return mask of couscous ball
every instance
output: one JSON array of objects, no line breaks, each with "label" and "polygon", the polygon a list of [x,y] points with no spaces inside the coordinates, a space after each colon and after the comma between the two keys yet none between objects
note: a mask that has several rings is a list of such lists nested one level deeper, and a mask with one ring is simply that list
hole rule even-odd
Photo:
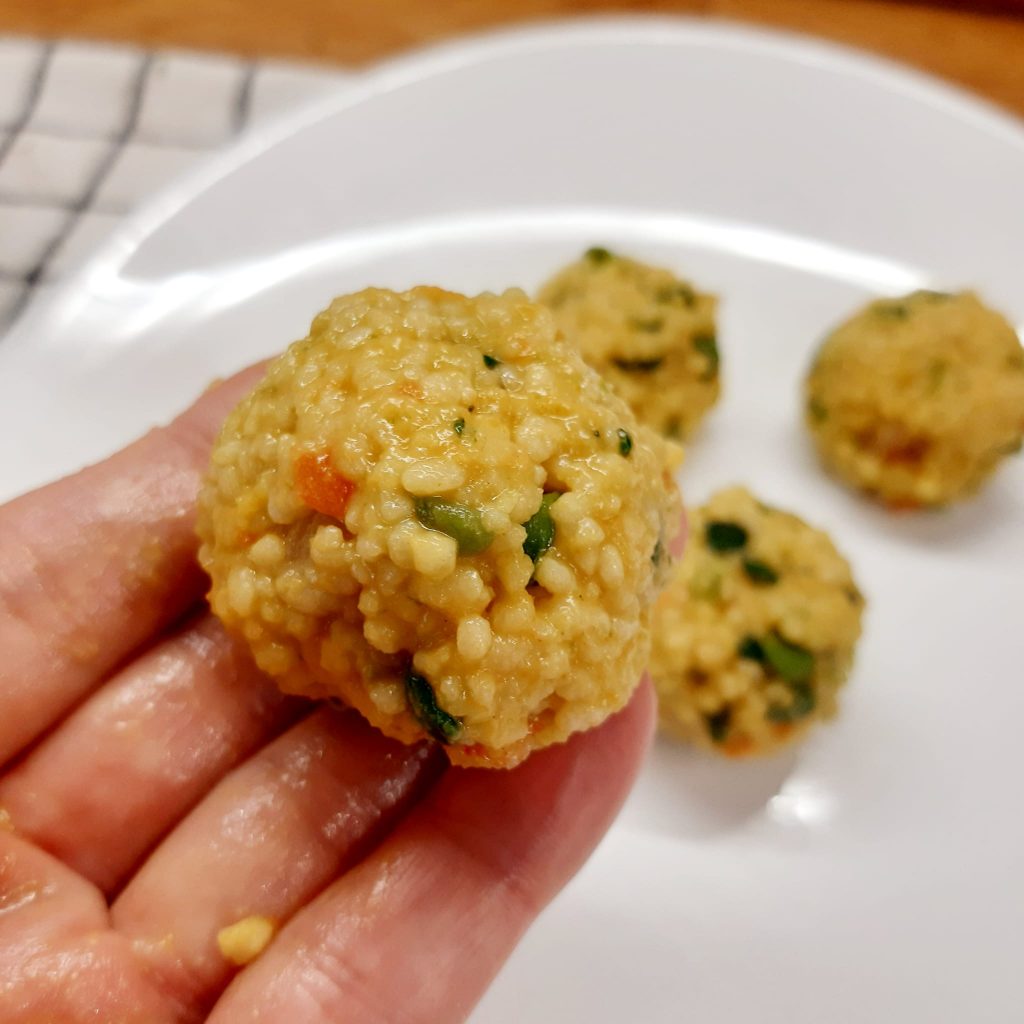
[{"label": "couscous ball", "polygon": [[1011,324],[969,292],[954,294],[920,291],[899,299],[874,301],[828,336],[818,353],[805,384],[805,418],[822,460],[842,479],[896,509],[939,506],[972,494],[1006,456],[1019,450],[1024,432],[1024,350]]},{"label": "couscous ball", "polygon": [[864,600],[852,577],[850,567],[827,536],[793,515],[759,503],[747,490],[737,487],[718,492],[705,506],[692,511],[686,551],[656,605],[650,670],[658,694],[661,724],[671,733],[729,756],[767,754],[803,736],[813,723],[835,714],[837,691],[848,675],[860,630]]},{"label": "couscous ball", "polygon": [[668,548],[681,516],[672,474],[679,450],[647,429],[558,336],[550,313],[518,291],[469,297],[423,286],[401,294],[375,288],[337,299],[314,320],[309,334],[272,363],[263,382],[231,414],[216,445],[199,506],[200,559],[211,578],[210,605],[229,630],[246,638],[258,663],[286,692],[343,699],[389,736],[411,743],[431,736],[459,764],[511,767],[533,751],[600,723],[629,700],[648,657],[652,604],[669,568]]},{"label": "couscous ball", "polygon": [[716,297],[704,293],[666,269],[654,267],[610,252],[603,248],[592,248],[578,261],[564,268],[543,286],[538,299],[553,311],[558,327],[580,348],[585,361],[600,373],[630,405],[639,420],[671,438],[688,438],[720,395],[719,354],[715,321]]}]

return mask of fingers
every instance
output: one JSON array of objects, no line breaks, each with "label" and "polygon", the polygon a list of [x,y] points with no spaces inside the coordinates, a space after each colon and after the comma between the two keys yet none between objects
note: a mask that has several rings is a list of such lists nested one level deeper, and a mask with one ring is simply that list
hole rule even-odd
[{"label": "fingers", "polygon": [[194,503],[212,440],[227,411],[253,385],[262,370],[253,368],[210,391],[169,427],[156,430],[109,459],[0,507],[0,683],[0,765],[32,741],[152,634],[179,616],[203,590],[203,578],[195,562]]},{"label": "fingers", "polygon": [[249,916],[261,915],[283,922],[373,843],[437,774],[443,759],[430,747],[403,747],[371,729],[357,715],[323,707],[228,776],[157,850],[114,905],[112,915],[118,932],[153,946],[148,961],[186,1020],[199,1019],[235,971],[217,948],[217,931]]},{"label": "fingers", "polygon": [[573,875],[607,829],[629,789],[651,735],[654,716],[651,689],[645,684],[628,708],[595,731],[574,737],[567,745],[538,753],[514,771],[452,770],[375,853],[334,884],[289,923],[261,957],[236,978],[210,1016],[210,1024],[227,1024],[241,1020],[262,1024],[401,1021],[405,1024],[453,1024],[464,1019],[534,917]]},{"label": "fingers", "polygon": [[204,616],[135,661],[95,693],[0,782],[0,805],[7,809],[20,832],[110,893],[151,847],[226,772],[283,725],[303,704],[288,702],[211,616]]},{"label": "fingers", "polygon": [[134,954],[126,941],[107,931],[107,908],[100,894],[63,865],[10,832],[0,832],[0,1018],[7,1024],[38,1024],[43,1021],[59,1021],[66,1024],[100,1020],[139,1024],[170,1024],[152,987],[134,964]]}]

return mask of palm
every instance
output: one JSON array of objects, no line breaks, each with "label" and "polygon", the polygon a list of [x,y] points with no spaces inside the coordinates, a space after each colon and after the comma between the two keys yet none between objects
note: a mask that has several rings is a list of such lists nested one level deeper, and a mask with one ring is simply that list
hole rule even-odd
[{"label": "palm", "polygon": [[[0,805],[0,930],[0,1020],[14,1022],[140,1021],[447,1022],[463,1020],[534,915],[575,870],[608,825],[630,784],[651,727],[649,691],[603,728],[503,774],[446,769],[435,751],[392,744],[350,713],[284,699],[201,609],[203,581],[195,565],[190,510],[215,426],[252,378],[244,374],[206,396],[169,429],[155,432],[110,460],[0,508]],[[224,959],[215,940],[220,929],[250,915],[270,916],[282,929],[260,958],[240,970]]]}]

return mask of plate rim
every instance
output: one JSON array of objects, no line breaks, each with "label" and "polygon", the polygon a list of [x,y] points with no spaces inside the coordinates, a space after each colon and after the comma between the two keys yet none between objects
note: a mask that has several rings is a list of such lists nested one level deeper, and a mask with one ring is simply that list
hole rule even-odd
[{"label": "plate rim", "polygon": [[810,34],[761,26],[733,19],[687,15],[610,15],[534,20],[500,28],[467,33],[390,57],[365,69],[355,69],[353,80],[340,82],[334,92],[275,117],[212,154],[156,192],[131,213],[85,261],[46,296],[36,298],[0,340],[0,365],[6,352],[22,351],[47,325],[65,322],[59,312],[77,298],[90,294],[89,282],[114,275],[135,250],[189,203],[226,176],[307,127],[390,91],[442,74],[518,54],[547,49],[599,46],[607,43],[715,47],[754,53],[809,67],[824,67],[866,80],[950,114],[961,121],[1024,150],[1024,118],[955,83],[892,58]]}]

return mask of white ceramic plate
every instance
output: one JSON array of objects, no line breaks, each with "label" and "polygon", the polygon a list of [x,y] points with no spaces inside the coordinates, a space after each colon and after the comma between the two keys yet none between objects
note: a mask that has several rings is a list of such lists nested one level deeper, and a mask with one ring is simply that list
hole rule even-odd
[{"label": "white ceramic plate", "polygon": [[921,76],[822,44],[714,24],[636,21],[551,28],[458,45],[392,64],[327,105],[246,143],[138,215],[77,279],[0,345],[0,491],[9,495],[106,452],[182,405],[209,380],[291,341],[332,294],[372,283],[400,287],[427,280],[466,290],[535,284],[586,245],[600,243],[677,268],[721,294],[725,392],[682,477],[691,500],[735,479],[835,532],[871,600],[865,636],[840,719],[789,755],[753,764],[727,764],[660,744],[627,809],[599,853],[528,937],[473,1019],[479,1022],[838,1024],[1006,1022],[1024,1017],[1019,977],[1024,897],[1022,800],[1024,695],[1024,463],[1008,466],[977,501],[944,514],[891,519],[834,486],[813,465],[798,424],[797,384],[811,349],[826,328],[872,294],[973,284],[1020,321],[1024,314],[1024,130],[1007,117]]}]

